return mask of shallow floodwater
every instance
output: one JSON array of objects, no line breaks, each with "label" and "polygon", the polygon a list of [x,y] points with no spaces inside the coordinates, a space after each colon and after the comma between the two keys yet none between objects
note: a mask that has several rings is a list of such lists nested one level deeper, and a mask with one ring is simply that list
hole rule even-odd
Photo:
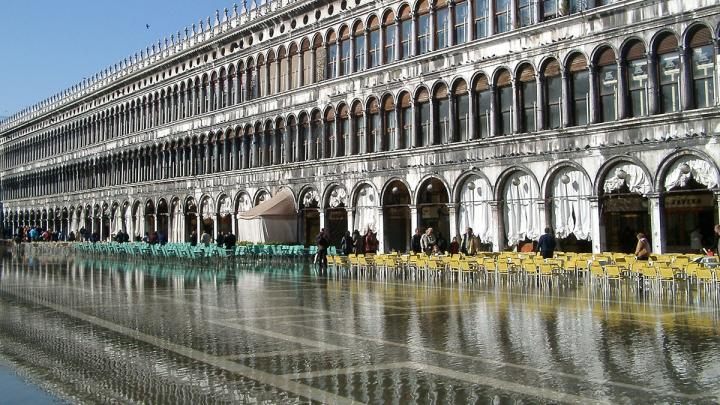
[{"label": "shallow floodwater", "polygon": [[0,360],[17,365],[40,386],[69,401],[85,403],[332,403],[434,404],[519,403],[712,403],[720,400],[719,291],[682,283],[639,290],[631,282],[608,288],[571,279],[556,279],[540,285],[519,278],[501,282],[413,281],[397,277],[360,279],[332,272],[320,274],[303,264],[233,260],[200,262],[129,259],[70,254],[4,255],[0,275]]}]

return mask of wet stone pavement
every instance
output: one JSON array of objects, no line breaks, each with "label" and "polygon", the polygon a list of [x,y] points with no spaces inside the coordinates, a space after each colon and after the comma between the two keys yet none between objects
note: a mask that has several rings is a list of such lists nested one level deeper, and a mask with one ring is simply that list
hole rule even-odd
[{"label": "wet stone pavement", "polygon": [[720,400],[719,291],[682,283],[655,291],[638,291],[632,283],[606,288],[573,279],[539,286],[521,279],[497,283],[484,280],[467,282],[366,279],[318,272],[303,264],[233,260],[204,263],[113,258],[68,253],[56,255],[3,255],[0,273],[0,362],[18,365],[33,382],[66,401],[80,403],[303,403],[448,404],[561,403],[713,403]]}]

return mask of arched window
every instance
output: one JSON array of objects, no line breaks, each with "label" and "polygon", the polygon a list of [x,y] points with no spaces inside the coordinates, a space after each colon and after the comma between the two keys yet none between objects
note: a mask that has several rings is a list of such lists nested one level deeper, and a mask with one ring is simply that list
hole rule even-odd
[{"label": "arched window", "polygon": [[310,42],[306,39],[304,39],[301,46],[301,56],[303,72],[303,79],[301,85],[308,85],[314,82],[312,75],[312,62]]},{"label": "arched window", "polygon": [[648,108],[647,97],[647,85],[648,81],[647,68],[647,60],[644,46],[641,42],[636,40],[630,43],[625,49],[625,61],[627,73],[626,76],[628,92],[629,110],[629,116],[634,117],[639,117],[647,115]]},{"label": "arched window", "polygon": [[658,40],[656,48],[657,62],[657,70],[659,85],[659,102],[660,112],[665,113],[679,111],[680,107],[680,57],[678,50],[678,43],[674,34],[666,33]]},{"label": "arched window", "polygon": [[330,107],[325,113],[324,126],[324,133],[321,137],[321,149],[323,158],[328,158],[333,157],[337,141],[335,120],[336,116],[334,108]]},{"label": "arched window", "polygon": [[511,3],[510,5],[511,0],[494,0],[495,4],[495,27],[496,33],[503,33],[509,31],[511,28],[511,11],[510,13]]},{"label": "arched window", "polygon": [[463,80],[459,80],[455,84],[453,92],[454,94],[454,103],[455,129],[454,127],[452,142],[464,141],[468,139],[469,127],[469,99],[467,87],[467,83]]},{"label": "arched window", "polygon": [[338,153],[337,156],[340,157],[346,155],[346,148],[350,141],[349,139],[350,135],[350,128],[349,111],[347,105],[343,105],[339,110],[339,116],[340,122],[339,129],[340,133],[338,134],[337,139],[338,145],[336,149]]},{"label": "arched window", "polygon": [[537,97],[537,87],[535,73],[532,67],[528,65],[524,65],[519,71],[519,89],[520,104],[522,111],[520,118],[520,132],[533,132],[537,130],[536,125]]},{"label": "arched window", "polygon": [[446,0],[436,0],[435,23],[435,50],[442,49],[449,45],[450,18],[449,11]]},{"label": "arched window", "polygon": [[310,128],[309,119],[308,115],[303,113],[300,119],[300,124],[298,127],[298,145],[297,143],[298,150],[297,155],[298,161],[306,161],[310,159],[308,154],[311,149],[310,138]]},{"label": "arched window", "polygon": [[485,37],[489,35],[488,30],[489,26],[488,21],[488,16],[489,12],[488,7],[488,0],[470,0],[474,1],[473,6],[474,35],[474,39],[477,39]]},{"label": "arched window", "polygon": [[364,28],[362,23],[358,22],[355,26],[354,31],[354,36],[353,40],[354,44],[354,71],[358,72],[365,69],[364,61],[365,51],[365,45]]},{"label": "arched window", "polygon": [[289,80],[288,74],[289,74],[285,48],[281,47],[278,53],[277,63],[279,67],[280,76],[279,77],[279,88],[280,92],[284,92],[288,90],[288,86]]},{"label": "arched window", "polygon": [[311,132],[308,147],[309,145],[309,159],[319,159],[323,157],[322,150],[322,146],[323,138],[322,134],[323,128],[323,122],[322,117],[320,111],[316,111],[312,114],[311,127]]},{"label": "arched window", "polygon": [[394,21],[394,14],[390,11],[385,14],[383,21],[384,49],[384,63],[386,64],[394,62],[396,53],[395,49],[396,35],[397,35],[395,22]]},{"label": "arched window", "polygon": [[262,97],[267,95],[266,90],[266,85],[267,81],[265,60],[263,55],[259,55],[257,61],[257,69],[256,67],[257,74],[257,78],[256,82],[257,84],[256,97]]},{"label": "arched window", "polygon": [[491,94],[492,94],[487,77],[484,75],[480,75],[476,81],[474,86],[475,98],[475,103],[476,107],[475,112],[477,118],[476,122],[477,122],[476,134],[472,134],[474,139],[479,139],[489,137],[489,129],[491,105]]},{"label": "arched window", "polygon": [[277,61],[274,52],[270,51],[268,55],[267,64],[265,70],[267,77],[267,87],[263,90],[266,91],[266,95],[270,95],[275,94],[278,84],[279,79],[277,75]]},{"label": "arched window", "polygon": [[313,52],[315,59],[315,76],[313,79],[315,83],[319,82],[325,79],[326,59],[326,53],[323,48],[323,41],[321,35],[316,35],[314,40],[312,52]]},{"label": "arched window", "polygon": [[571,122],[575,125],[585,125],[588,123],[589,111],[589,77],[586,59],[583,55],[577,53],[569,62],[569,68],[570,92],[572,95],[572,116]]},{"label": "arched window", "polygon": [[369,33],[369,42],[368,46],[369,50],[368,57],[368,69],[373,68],[379,66],[380,62],[380,55],[381,51],[380,44],[380,26],[378,18],[376,16],[372,16],[369,21],[368,25]]},{"label": "arched window", "polygon": [[400,139],[400,144],[396,146],[399,148],[410,148],[412,145],[412,135],[413,121],[411,101],[411,97],[409,93],[405,92],[399,97],[400,111],[400,116],[401,122],[399,126],[402,132]]},{"label": "arched window", "polygon": [[221,72],[218,84],[218,107],[223,108],[227,106],[228,95],[227,90],[228,90],[227,85],[227,77],[225,69],[221,69]]},{"label": "arched window", "polygon": [[396,131],[395,108],[394,100],[392,96],[386,96],[383,105],[383,110],[384,132],[379,145],[380,151],[397,150],[396,139]]},{"label": "arched window", "polygon": [[340,31],[340,35],[339,42],[340,40],[341,60],[340,59],[341,66],[340,71],[340,75],[346,76],[351,73],[351,57],[352,59],[351,50],[350,31],[348,27],[344,26]]},{"label": "arched window", "polygon": [[247,78],[248,87],[247,100],[252,100],[258,97],[258,77],[257,73],[258,73],[253,60],[251,59],[248,63],[247,68],[248,80]]},{"label": "arched window", "polygon": [[351,154],[355,155],[360,152],[360,146],[365,134],[365,126],[364,113],[362,103],[356,102],[353,108],[354,122],[354,129],[353,127],[354,136],[351,141]]},{"label": "arched window", "polygon": [[332,79],[336,77],[337,48],[336,45],[336,37],[335,32],[331,31],[328,35],[326,47],[327,52],[326,59],[326,72],[325,79]]},{"label": "arched window", "polygon": [[560,64],[555,60],[551,60],[546,66],[543,73],[545,85],[545,124],[548,129],[553,129],[560,128],[561,124],[561,104],[562,86],[560,70]]},{"label": "arched window", "polygon": [[423,88],[417,93],[416,103],[417,121],[419,125],[417,135],[416,146],[424,146],[430,144],[430,135],[431,115],[429,99],[430,99],[427,89]]},{"label": "arched window", "polygon": [[413,22],[411,18],[410,10],[409,6],[405,5],[400,9],[400,30],[401,48],[399,51],[399,59],[406,59],[412,56],[412,26]]},{"label": "arched window", "polygon": [[427,53],[430,49],[431,30],[428,0],[420,0],[418,4],[416,12],[417,24],[417,42],[418,48],[417,50],[420,55]]},{"label": "arched window", "polygon": [[434,97],[434,105],[435,109],[434,114],[434,118],[435,128],[433,136],[432,144],[448,143],[450,139],[450,129],[451,124],[450,119],[450,103],[447,85],[441,84],[435,88]]},{"label": "arched window", "polygon": [[294,43],[290,45],[288,53],[288,61],[289,65],[288,69],[290,76],[290,89],[295,89],[299,87],[298,78],[298,71],[300,66],[299,55],[297,45]]},{"label": "arched window", "polygon": [[[227,96],[226,98],[228,107],[234,105],[236,102],[235,98],[236,94],[235,83],[236,85],[236,74],[234,65],[230,65],[228,70],[227,92]],[[184,109],[184,97],[181,95],[184,93],[181,85],[180,94],[180,102],[181,106],[180,108],[181,116]]]},{"label": "arched window", "polygon": [[513,91],[511,77],[510,73],[504,69],[498,76],[496,81],[497,93],[498,119],[497,124],[498,124],[496,133],[504,135],[512,134],[513,130],[512,125],[513,103]]},{"label": "arched window", "polygon": [[369,111],[368,125],[365,148],[365,153],[372,153],[379,150],[380,139],[382,135],[381,120],[380,110],[378,101],[376,98],[372,98],[368,104],[368,113]]},{"label": "arched window", "polygon": [[468,28],[468,1],[464,0],[461,0],[456,2],[454,10],[454,28],[454,38],[455,44],[464,44],[467,40]]},{"label": "arched window", "polygon": [[617,79],[617,65],[614,51],[608,47],[599,53],[597,60],[598,72],[597,76],[600,101],[599,117],[601,122],[609,122],[617,119],[617,88],[618,84]]},{"label": "arched window", "polygon": [[714,93],[714,78],[715,74],[714,57],[714,51],[712,41],[712,34],[709,28],[703,27],[694,31],[689,37],[689,41],[691,64],[693,99],[693,108],[702,108],[712,106],[715,100]]}]

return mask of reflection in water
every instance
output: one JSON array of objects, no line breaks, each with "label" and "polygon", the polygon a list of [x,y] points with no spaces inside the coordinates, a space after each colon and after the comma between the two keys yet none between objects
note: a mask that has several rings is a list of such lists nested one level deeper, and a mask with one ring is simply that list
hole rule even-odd
[{"label": "reflection in water", "polygon": [[392,280],[361,280],[314,272],[302,264],[240,261],[210,261],[206,263],[108,258],[60,254],[51,256],[4,255],[0,275],[0,357],[21,367],[40,383],[77,402],[142,402],[163,403],[241,402],[295,403],[311,401],[337,403],[350,400],[371,403],[585,402],[595,400],[617,403],[632,401],[702,402],[718,400],[720,357],[718,331],[718,292],[682,283],[659,292],[637,291],[632,284],[606,289],[574,281],[538,286],[518,280],[500,284],[482,281],[471,284]]}]

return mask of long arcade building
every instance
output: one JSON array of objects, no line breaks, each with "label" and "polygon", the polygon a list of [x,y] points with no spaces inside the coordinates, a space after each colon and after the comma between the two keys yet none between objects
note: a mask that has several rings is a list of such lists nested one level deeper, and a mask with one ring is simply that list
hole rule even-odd
[{"label": "long arcade building", "polygon": [[655,252],[693,250],[712,244],[712,226],[719,216],[720,102],[718,83],[720,7],[716,0],[455,0],[381,1],[275,0],[246,9],[225,10],[152,46],[91,78],[0,123],[3,218],[6,229],[36,225],[68,233],[84,227],[107,239],[120,228],[136,236],[155,229],[166,233],[171,241],[186,240],[191,231],[238,231],[238,215],[286,188],[292,192],[297,212],[298,239],[309,244],[321,226],[331,230],[335,243],[346,230],[375,230],[383,250],[406,250],[414,228],[432,226],[448,239],[471,225],[488,249],[501,250],[537,239],[546,225],[553,227],[564,250],[632,250],[636,231],[647,231]]}]

